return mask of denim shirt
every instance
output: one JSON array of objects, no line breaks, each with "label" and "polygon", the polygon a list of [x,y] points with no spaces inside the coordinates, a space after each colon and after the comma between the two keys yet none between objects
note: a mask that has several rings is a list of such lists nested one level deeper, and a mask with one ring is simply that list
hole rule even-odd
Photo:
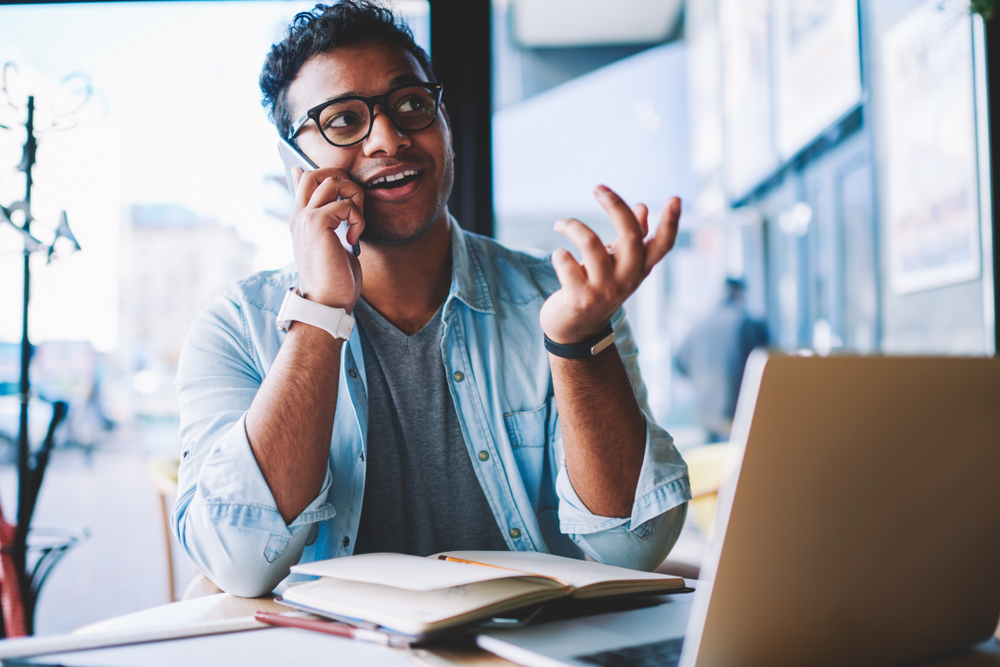
[{"label": "denim shirt", "polygon": [[[512,251],[489,239],[464,232],[452,218],[452,285],[442,310],[442,356],[450,388],[474,470],[509,548],[581,557],[584,551],[597,561],[637,569],[655,569],[673,545],[683,523],[690,492],[687,469],[670,436],[650,419],[646,395],[637,364],[637,349],[621,308],[612,319],[616,341],[646,420],[645,453],[630,518],[610,518],[592,514],[577,496],[566,471],[551,374],[539,321],[541,303],[560,286],[550,260]],[[284,521],[252,453],[245,430],[244,417],[286,335],[276,326],[276,315],[288,288],[299,283],[294,266],[283,270],[258,273],[228,289],[194,323],[183,348],[176,382],[180,399],[182,452],[178,476],[178,497],[170,520],[177,538],[199,569],[225,591],[242,596],[260,596],[277,587],[295,563],[352,555],[364,494],[368,409],[364,361],[357,329],[342,350],[340,382],[327,471],[319,494],[290,525]]]}]

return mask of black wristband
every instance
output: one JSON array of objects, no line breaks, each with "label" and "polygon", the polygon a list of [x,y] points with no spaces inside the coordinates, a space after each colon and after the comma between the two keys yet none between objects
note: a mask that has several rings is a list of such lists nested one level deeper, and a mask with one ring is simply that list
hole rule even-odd
[{"label": "black wristband", "polygon": [[606,328],[598,334],[578,344],[566,345],[556,343],[543,333],[545,350],[561,358],[574,359],[587,358],[595,356],[608,347],[614,342],[615,338],[613,327],[609,321]]}]

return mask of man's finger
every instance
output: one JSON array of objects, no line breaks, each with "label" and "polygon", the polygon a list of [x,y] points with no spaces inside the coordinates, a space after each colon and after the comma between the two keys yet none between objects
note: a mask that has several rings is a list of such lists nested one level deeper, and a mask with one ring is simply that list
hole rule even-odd
[{"label": "man's finger", "polygon": [[585,270],[575,259],[570,252],[563,248],[558,248],[552,254],[552,261],[554,269],[562,287],[571,291],[579,289],[585,288],[587,280],[587,275]]},{"label": "man's finger", "polygon": [[[319,207],[340,197],[353,200],[363,215],[364,207],[364,193],[361,187],[349,178],[347,172],[341,169],[326,168],[304,172],[299,180],[300,185],[296,191],[296,205],[300,208],[304,208],[309,205]],[[322,187],[321,197],[317,198],[316,194]]]},{"label": "man's finger", "polygon": [[554,230],[564,235],[580,249],[587,278],[592,283],[598,284],[613,278],[613,263],[607,248],[602,242],[600,237],[579,220],[570,218],[556,221]]},{"label": "man's finger", "polygon": [[658,227],[654,236],[645,242],[646,253],[643,268],[643,276],[648,275],[652,269],[666,254],[673,247],[677,236],[681,211],[681,200],[675,197],[670,199],[664,207]]},{"label": "man's finger", "polygon": [[[296,209],[302,209],[307,206],[315,190],[322,181],[318,180],[314,177],[307,177],[307,174],[316,174],[313,172],[305,172],[297,167],[293,167],[292,170],[295,182],[294,197],[295,201],[294,205]],[[296,170],[298,173],[296,178]]]},{"label": "man's finger", "polygon": [[340,187],[338,193],[339,196],[351,200],[355,203],[362,215],[364,214],[364,191],[363,187],[351,179],[345,171],[338,169],[335,178]]},{"label": "man's finger", "polygon": [[347,241],[352,245],[357,243],[365,226],[365,221],[363,216],[353,201],[349,199],[343,199],[325,205],[319,209],[332,221],[336,220],[335,230],[338,227],[341,221],[346,221],[349,226],[347,232]]},{"label": "man's finger", "polygon": [[352,201],[363,215],[363,191],[355,182],[339,179],[334,176],[329,176],[316,187],[309,201],[309,205],[316,208],[322,207],[331,202],[343,199]]},{"label": "man's finger", "polygon": [[618,256],[618,263],[624,266],[629,266],[640,261],[642,254],[642,240],[645,234],[632,209],[614,192],[605,186],[599,184],[595,189],[594,194],[598,201],[608,214],[610,220],[618,233],[618,240],[615,245]]},{"label": "man's finger", "polygon": [[645,204],[640,202],[632,206],[631,211],[640,225],[642,230],[642,237],[645,238],[648,234],[648,208]]}]

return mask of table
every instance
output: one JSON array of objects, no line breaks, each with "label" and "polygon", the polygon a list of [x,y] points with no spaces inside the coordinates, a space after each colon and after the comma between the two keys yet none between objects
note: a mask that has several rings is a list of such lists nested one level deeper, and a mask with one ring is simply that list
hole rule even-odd
[{"label": "table", "polygon": [[[290,628],[269,628],[263,630],[171,641],[41,657],[13,663],[19,665],[42,665],[63,664],[69,667],[111,667],[142,664],[147,667],[171,666],[182,662],[187,667],[197,667],[201,665],[236,664],[246,667],[256,665],[295,664],[299,667],[337,664],[379,667],[407,666],[436,667],[517,667],[512,663],[473,647],[439,646],[402,651]],[[288,609],[268,598],[248,599],[219,594],[170,604],[97,623],[80,629],[74,634],[87,634],[111,631],[159,628],[163,626],[252,616],[256,611],[282,612]],[[924,667],[1000,667],[1000,643],[993,639],[962,654],[945,659],[918,663]]]},{"label": "table", "polygon": [[[44,665],[61,664],[84,667],[94,666],[109,667],[141,664],[150,667],[183,664],[187,667],[226,664],[256,665],[295,664],[302,667],[312,665],[369,665],[381,667],[396,665],[431,667],[517,667],[512,663],[474,647],[440,646],[402,651],[292,628],[266,628],[261,630],[69,653],[12,661],[16,665]],[[222,593],[170,604],[85,626],[73,633],[79,635],[130,630],[158,629],[169,626],[251,617],[257,611],[280,613],[289,609],[268,598],[245,599]]]}]

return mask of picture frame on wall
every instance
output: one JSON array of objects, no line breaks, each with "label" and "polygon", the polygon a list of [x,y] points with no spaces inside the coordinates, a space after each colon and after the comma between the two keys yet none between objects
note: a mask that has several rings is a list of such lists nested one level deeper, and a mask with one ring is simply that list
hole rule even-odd
[{"label": "picture frame on wall", "polygon": [[968,13],[942,5],[938,0],[928,0],[891,27],[883,37],[880,54],[882,98],[880,110],[883,203],[891,290],[897,294],[907,294],[976,279],[981,275],[980,221],[973,60],[972,19]]},{"label": "picture frame on wall", "polygon": [[773,0],[773,33],[775,90],[775,144],[782,160],[789,160],[862,103],[862,84],[859,17],[858,0]]},{"label": "picture frame on wall", "polygon": [[771,0],[719,0],[718,10],[722,49],[723,118],[724,130],[724,176],[727,198],[733,202],[745,197],[779,168],[780,160],[775,148],[773,129],[771,34]]},{"label": "picture frame on wall", "polygon": [[688,0],[685,10],[685,37],[688,47],[688,76],[691,135],[691,166],[697,178],[706,179],[721,170],[723,162],[724,144],[724,132],[722,94],[722,41],[719,27],[718,4],[716,0]]}]

